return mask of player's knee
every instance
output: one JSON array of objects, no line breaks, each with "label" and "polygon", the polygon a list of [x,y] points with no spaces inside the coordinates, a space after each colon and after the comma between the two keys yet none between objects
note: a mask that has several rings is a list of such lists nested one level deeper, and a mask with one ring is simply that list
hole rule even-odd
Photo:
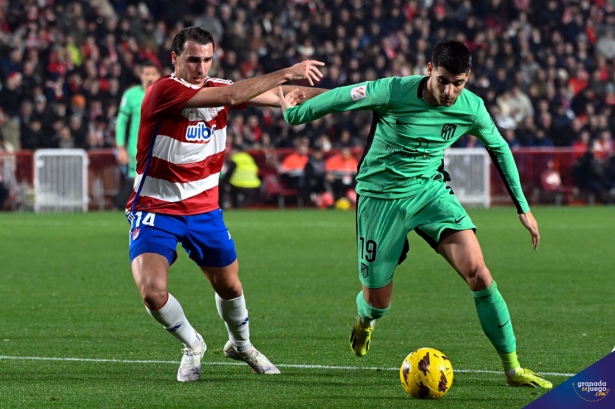
[{"label": "player's knee", "polygon": [[218,295],[223,299],[228,300],[236,298],[241,296],[243,292],[241,288],[242,287],[237,288],[233,287],[229,288],[224,288],[216,290],[215,290]]},{"label": "player's knee", "polygon": [[157,285],[157,283],[153,281],[146,281],[138,283],[138,288],[142,298],[145,304],[148,308],[152,310],[156,310],[163,307],[167,300],[168,296],[167,288],[163,286]]},{"label": "player's knee", "polygon": [[469,287],[473,291],[479,291],[488,287],[491,285],[492,279],[490,272],[487,267],[483,264],[474,266],[465,274],[466,281]]},{"label": "player's knee", "polygon": [[166,290],[160,291],[162,290],[143,290],[141,293],[144,303],[148,309],[153,310],[158,310],[164,306],[168,298],[168,294]]},{"label": "player's knee", "polygon": [[239,297],[243,294],[242,284],[238,278],[233,280],[212,280],[211,283],[214,290],[221,298],[227,300]]}]

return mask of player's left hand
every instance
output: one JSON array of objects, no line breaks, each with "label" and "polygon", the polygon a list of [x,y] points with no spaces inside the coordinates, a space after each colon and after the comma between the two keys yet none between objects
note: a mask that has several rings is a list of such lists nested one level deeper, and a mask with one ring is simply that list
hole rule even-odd
[{"label": "player's left hand", "polygon": [[288,108],[293,107],[301,103],[306,100],[306,96],[304,92],[300,91],[299,89],[295,89],[285,95],[283,92],[282,87],[278,87],[278,93],[280,105],[283,114]]},{"label": "player's left hand", "polygon": [[540,236],[538,227],[538,223],[530,211],[522,214],[519,214],[519,218],[524,227],[529,230],[532,237],[533,247],[535,251],[537,249],[540,241]]}]

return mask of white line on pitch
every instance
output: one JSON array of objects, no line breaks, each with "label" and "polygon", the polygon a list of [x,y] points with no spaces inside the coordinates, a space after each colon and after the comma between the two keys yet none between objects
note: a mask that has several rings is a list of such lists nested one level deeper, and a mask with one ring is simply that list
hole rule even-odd
[{"label": "white line on pitch", "polygon": [[[0,359],[15,360],[30,360],[53,361],[66,361],[83,362],[106,363],[120,363],[143,364],[177,364],[179,361],[151,360],[135,360],[113,359],[70,358],[50,357],[5,356],[0,355]],[[295,364],[276,364],[276,366],[281,367],[307,369],[351,370],[373,370],[398,371],[399,368],[360,367],[354,366],[339,366],[317,365]],[[474,373],[497,374],[501,374],[501,371],[479,370],[454,369],[455,372],[464,373]],[[576,374],[549,372],[537,372],[537,374],[544,375],[567,377],[571,377]],[[202,365],[244,365],[243,363],[233,362],[202,362]]]}]

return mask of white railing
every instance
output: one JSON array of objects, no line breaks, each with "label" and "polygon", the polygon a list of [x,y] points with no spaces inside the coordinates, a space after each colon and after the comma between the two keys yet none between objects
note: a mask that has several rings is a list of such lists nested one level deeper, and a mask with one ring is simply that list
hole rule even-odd
[{"label": "white railing", "polygon": [[86,212],[88,208],[88,156],[86,151],[81,149],[41,149],[34,152],[34,212]]},{"label": "white railing", "polygon": [[445,151],[444,165],[445,169],[450,175],[452,180],[448,184],[453,190],[455,195],[463,206],[474,207],[490,208],[490,171],[491,161],[487,151],[483,148],[452,148]]}]

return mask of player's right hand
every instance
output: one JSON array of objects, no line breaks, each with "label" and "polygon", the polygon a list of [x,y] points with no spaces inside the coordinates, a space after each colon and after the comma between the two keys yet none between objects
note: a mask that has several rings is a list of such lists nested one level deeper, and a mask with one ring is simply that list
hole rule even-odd
[{"label": "player's right hand", "polygon": [[322,78],[323,74],[319,71],[318,66],[322,66],[326,65],[322,62],[314,60],[306,60],[291,67],[286,69],[287,71],[287,80],[300,80],[307,79],[312,86]]},{"label": "player's right hand", "polygon": [[532,239],[533,247],[535,251],[537,249],[540,241],[540,236],[538,227],[538,223],[530,211],[522,214],[519,214],[519,218],[524,227],[530,232]]}]

